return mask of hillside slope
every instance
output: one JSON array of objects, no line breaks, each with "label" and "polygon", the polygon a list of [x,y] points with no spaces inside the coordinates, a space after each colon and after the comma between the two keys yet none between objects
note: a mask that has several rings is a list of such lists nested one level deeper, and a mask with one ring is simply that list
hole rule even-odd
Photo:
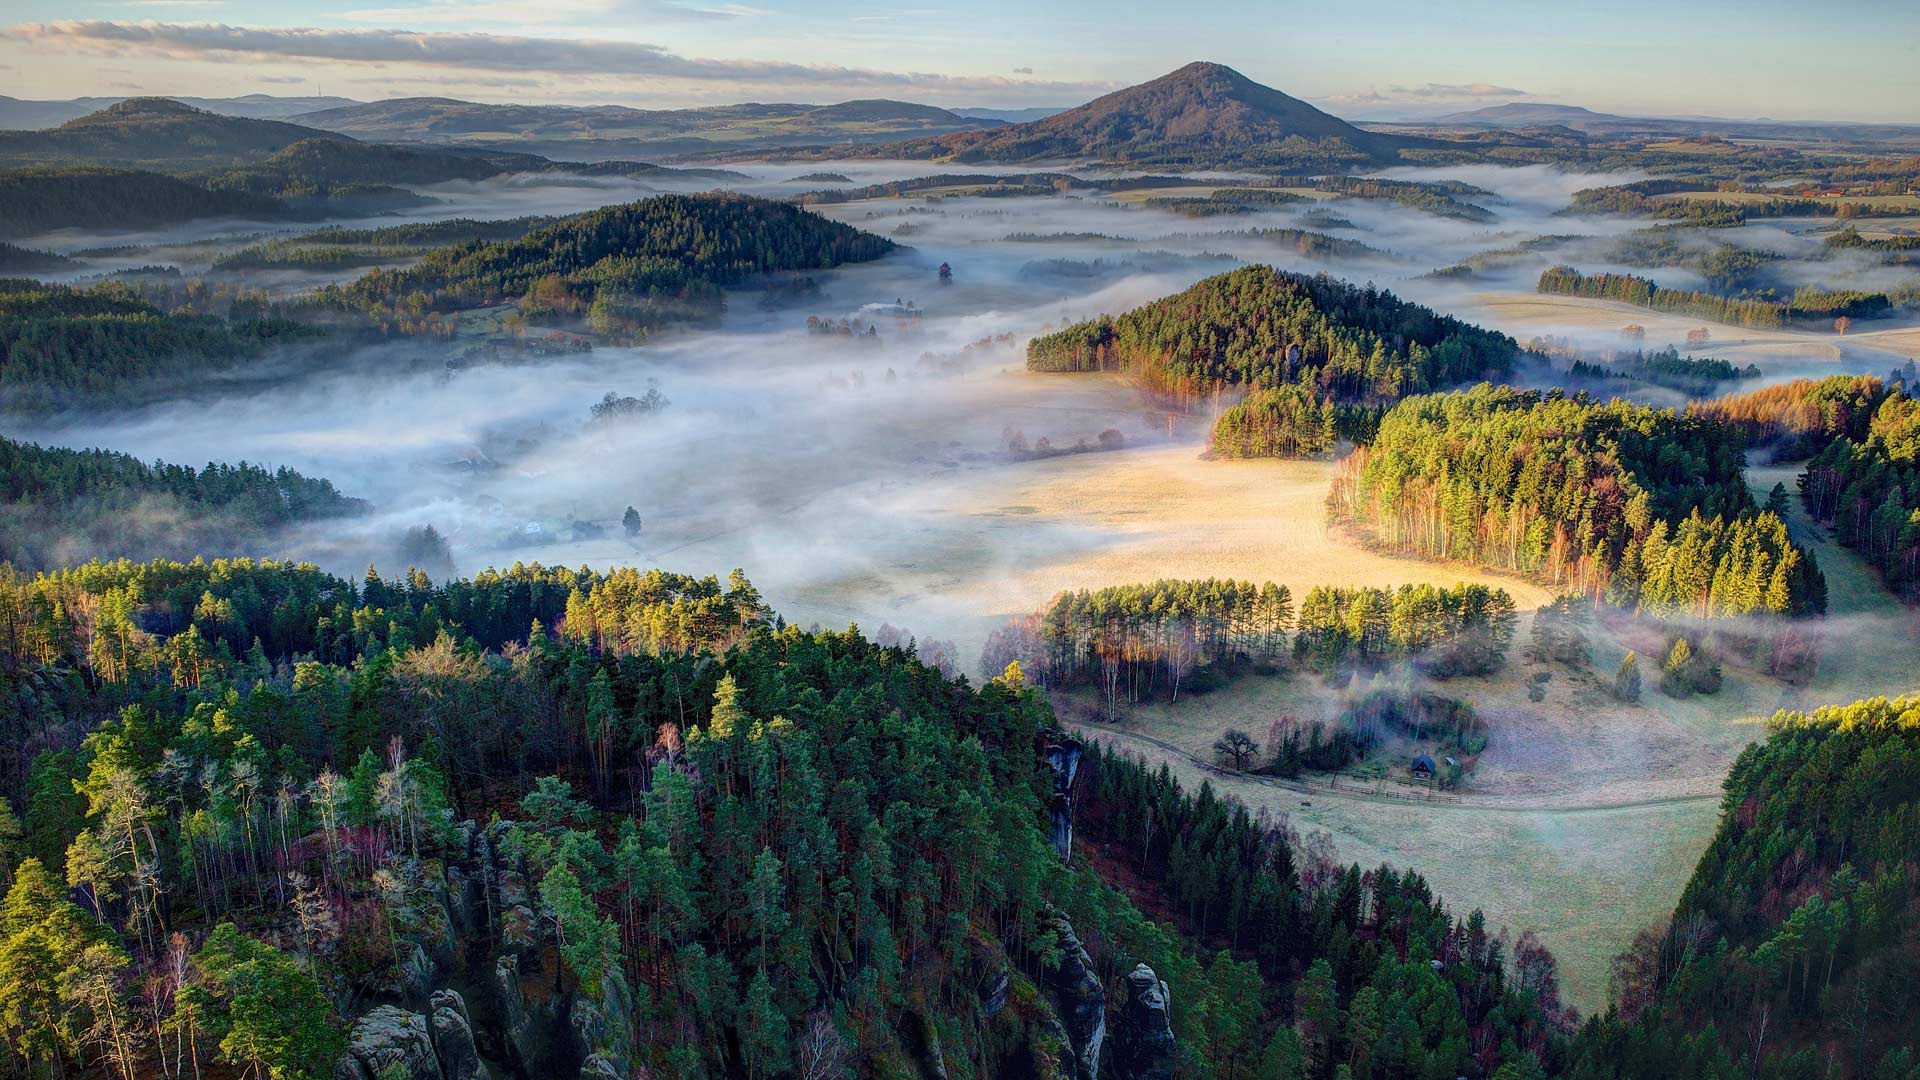
[{"label": "hillside slope", "polygon": [[867,149],[867,155],[1006,162],[1077,158],[1161,164],[1323,167],[1392,160],[1400,147],[1414,144],[1411,140],[1365,131],[1218,63],[1195,62],[1147,83],[1117,91],[1070,110],[1035,121],[989,130],[934,137]]}]

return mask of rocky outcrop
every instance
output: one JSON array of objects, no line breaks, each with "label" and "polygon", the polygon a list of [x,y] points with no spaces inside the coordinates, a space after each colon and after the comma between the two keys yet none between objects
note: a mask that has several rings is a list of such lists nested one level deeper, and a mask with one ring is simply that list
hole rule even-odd
[{"label": "rocky outcrop", "polygon": [[355,1021],[349,1037],[349,1055],[370,1077],[381,1077],[383,1072],[398,1064],[410,1080],[444,1080],[425,1017],[393,1006],[379,1006]]},{"label": "rocky outcrop", "polygon": [[1170,997],[1167,985],[1143,962],[1127,976],[1127,1000],[1114,1024],[1111,1070],[1116,1080],[1173,1080],[1176,1044],[1170,1023]]},{"label": "rocky outcrop", "polygon": [[1053,789],[1049,811],[1049,842],[1063,862],[1070,861],[1072,840],[1072,792],[1084,746],[1072,736],[1060,735],[1048,742],[1045,753],[1048,764],[1053,773]]},{"label": "rocky outcrop", "polygon": [[1048,931],[1053,934],[1061,954],[1059,962],[1045,973],[1045,982],[1067,1037],[1071,1060],[1063,1063],[1063,1069],[1078,1080],[1095,1080],[1099,1077],[1102,1051],[1107,1032],[1105,993],[1087,952],[1066,917],[1056,910],[1048,909],[1042,917]]},{"label": "rocky outcrop", "polygon": [[444,1080],[488,1080],[488,1075],[481,1061],[465,1001],[458,993],[448,990],[433,992],[429,1031]]},{"label": "rocky outcrop", "polygon": [[[466,821],[456,825],[439,873],[427,881],[431,904],[410,940],[402,940],[393,980],[383,995],[393,1002],[374,1008],[353,1024],[349,1052],[337,1063],[336,1080],[376,1080],[381,1069],[399,1065],[411,1080],[555,1080],[578,1075],[596,1080],[621,1080],[631,1071],[635,1006],[630,988],[618,973],[609,974],[596,995],[582,995],[562,973],[550,924],[524,862],[507,855],[516,845],[503,843],[510,825],[496,821],[483,828]],[[446,988],[451,984],[469,992],[470,997]]]}]

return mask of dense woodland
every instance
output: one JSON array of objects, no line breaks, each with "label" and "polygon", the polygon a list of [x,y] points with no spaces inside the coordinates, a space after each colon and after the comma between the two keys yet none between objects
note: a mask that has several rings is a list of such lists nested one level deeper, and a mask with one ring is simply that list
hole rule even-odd
[{"label": "dense woodland", "polygon": [[1607,300],[1744,327],[1766,329],[1783,327],[1793,320],[1832,320],[1876,317],[1889,313],[1893,303],[1884,292],[1798,290],[1789,301],[1760,297],[1734,297],[1662,287],[1649,279],[1623,274],[1584,274],[1569,266],[1553,267],[1542,273],[1537,286],[1539,293]]},{"label": "dense woodland", "polygon": [[211,266],[215,272],[227,272],[279,268],[326,269],[366,265],[418,256],[435,247],[465,242],[513,240],[559,221],[554,217],[539,216],[497,220],[449,219],[361,229],[330,227],[304,232],[294,237],[274,239],[216,256]]},{"label": "dense woodland", "polygon": [[1328,504],[1391,549],[1430,557],[1462,559],[1513,570],[1622,607],[1661,615],[1812,614],[1826,609],[1825,584],[1811,556],[1791,541],[1781,517],[1756,508],[1745,484],[1743,442],[1738,431],[1698,418],[1615,400],[1608,403],[1484,385],[1469,391],[1409,398],[1385,414],[1374,443],[1343,459]]},{"label": "dense woodland", "polygon": [[65,402],[110,400],[133,386],[237,366],[260,356],[269,344],[308,340],[318,333],[310,327],[276,317],[227,317],[163,310],[122,283],[108,282],[85,288],[47,284],[27,279],[0,279],[0,397],[16,407],[43,408]]},{"label": "dense woodland", "polygon": [[597,331],[622,336],[640,335],[666,321],[712,318],[724,308],[722,290],[760,272],[826,268],[880,257],[894,248],[893,242],[784,204],[749,197],[718,195],[663,196],[581,214],[513,240],[467,242],[439,249],[408,269],[372,271],[352,284],[323,289],[317,304],[369,315],[382,323],[425,327],[446,311],[518,302],[529,321],[585,321]]},{"label": "dense woodland", "polygon": [[248,551],[288,525],[363,512],[368,504],[339,493],[328,480],[242,462],[238,465],[210,464],[202,469],[159,462],[147,463],[116,451],[49,448],[0,437],[0,549],[18,570],[43,570],[80,562],[93,555],[188,558],[204,551]]},{"label": "dense woodland", "polygon": [[1832,376],[1817,380],[1803,378],[1742,393],[1688,403],[1687,413],[1740,429],[1749,448],[1764,447],[1774,451],[1776,458],[1789,460],[1811,456],[1839,437],[1863,443],[1875,412],[1888,393],[1887,385],[1874,376]]},{"label": "dense woodland", "polygon": [[1117,716],[1121,703],[1208,692],[1245,670],[1274,674],[1292,662],[1329,672],[1379,667],[1393,660],[1410,659],[1437,678],[1486,673],[1500,665],[1516,628],[1515,604],[1508,592],[1471,583],[1443,589],[1427,585],[1390,588],[1316,586],[1297,602],[1286,586],[1209,579],[1175,580],[1058,593],[1045,609],[997,630],[985,653],[988,667],[1018,662],[1028,677],[1053,688],[1096,688],[1109,716]]},{"label": "dense woodland", "polygon": [[1621,1080],[1769,1077],[1906,1078],[1920,1070],[1920,1003],[1915,1002],[1916,901],[1913,855],[1920,812],[1920,699],[1879,699],[1773,716],[1767,739],[1744,750],[1726,780],[1720,824],[1668,924],[1645,931],[1614,964],[1612,993],[1617,1010],[1591,1022],[1574,1041],[1568,1077]]},{"label": "dense woodland", "polygon": [[277,200],[239,191],[217,191],[174,177],[146,171],[88,166],[0,169],[0,238],[29,236],[82,224],[95,229],[142,229],[206,217],[229,217],[277,221],[292,216],[286,206]]},{"label": "dense woodland", "polygon": [[1882,573],[1890,588],[1906,596],[1920,592],[1920,401],[1900,393],[1886,396],[1870,414],[1863,439],[1852,430],[1840,431],[1808,464],[1798,484],[1810,515],[1833,528],[1835,539],[1859,552]]},{"label": "dense woodland", "polygon": [[1037,371],[1123,371],[1139,380],[1145,387],[1184,406],[1234,390],[1251,391],[1247,400],[1221,414],[1226,427],[1214,434],[1214,449],[1227,457],[1276,453],[1318,457],[1328,452],[1327,417],[1332,415],[1335,435],[1364,436],[1376,414],[1353,406],[1377,407],[1407,394],[1509,371],[1517,348],[1511,339],[1439,314],[1368,286],[1365,290],[1325,276],[1306,276],[1254,265],[1209,278],[1184,291],[1116,317],[1106,316],[1030,340],[1026,365]]},{"label": "dense woodland", "polygon": [[[678,1076],[894,1075],[936,1055],[958,1076],[1083,1076],[1090,1016],[1145,961],[1178,995],[1160,1067],[1195,1076],[1325,1077],[1356,1040],[1381,1039],[1376,1076],[1414,1076],[1421,1060],[1480,1077],[1509,1062],[1553,1060],[1564,1024],[1543,951],[1511,981],[1477,915],[1457,924],[1415,876],[1341,868],[1233,807],[1183,799],[1162,776],[1150,803],[1120,807],[1127,765],[1098,759],[1093,829],[1139,857],[1152,888],[1176,890],[1182,926],[1157,924],[1086,870],[1063,866],[1047,829],[1049,710],[1015,672],[975,689],[858,635],[781,628],[748,582],[625,570],[606,575],[523,566],[438,588],[421,576],[353,583],[288,563],[89,563],[52,576],[0,578],[0,684],[8,733],[0,789],[21,811],[1,833],[11,869],[0,928],[0,1016],[16,1066],[179,1077],[221,1066],[295,1080],[329,1076],[351,1033],[358,1055],[380,1037],[381,1003],[413,1007],[434,987],[460,982],[484,1051],[517,1075],[555,1075],[565,1058],[515,1056],[544,1045],[521,1029],[583,1023],[586,1058]],[[527,981],[492,983],[462,955],[497,956]],[[1158,824],[1151,839],[1122,831],[1116,815]]]}]

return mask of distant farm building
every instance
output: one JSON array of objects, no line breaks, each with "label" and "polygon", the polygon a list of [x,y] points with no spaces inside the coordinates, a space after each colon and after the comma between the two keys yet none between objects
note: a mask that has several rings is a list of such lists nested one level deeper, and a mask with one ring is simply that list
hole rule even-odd
[{"label": "distant farm building", "polygon": [[1415,780],[1424,781],[1430,781],[1434,778],[1436,771],[1436,765],[1433,759],[1429,756],[1423,754],[1414,758],[1410,766],[1411,777]]}]

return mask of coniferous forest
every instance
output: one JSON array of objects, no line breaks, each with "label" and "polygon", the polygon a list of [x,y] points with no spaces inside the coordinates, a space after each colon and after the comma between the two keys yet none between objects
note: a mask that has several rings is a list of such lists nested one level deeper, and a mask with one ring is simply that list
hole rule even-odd
[{"label": "coniferous forest", "polygon": [[1342,460],[1328,504],[1389,548],[1435,557],[1469,560],[1521,572],[1622,607],[1664,616],[1807,615],[1826,609],[1825,582],[1811,557],[1791,540],[1779,515],[1757,509],[1745,485],[1743,442],[1736,431],[1709,421],[1617,400],[1608,403],[1483,384],[1473,390],[1410,398],[1385,414],[1374,442]]},{"label": "coniferous forest", "polygon": [[[1688,69],[1629,94],[1661,115],[1619,116],[1536,95],[1519,55],[1626,54],[1648,48],[1633,20],[1481,19],[1491,49],[1452,75],[1333,70],[1315,93],[1348,120],[1204,59],[1125,88],[1105,81],[1230,20],[1246,55],[1369,56],[1368,34],[1456,41],[1457,12],[1329,10],[1303,21],[1085,4],[848,15],[859,32],[799,34],[819,13],[657,3],[663,37],[566,35],[565,18],[433,4],[420,29],[376,11],[290,22],[297,0],[228,25],[87,10],[0,28],[0,977],[1,1080],[1920,1080],[1920,407],[1914,398],[1920,144],[1898,51],[1920,28],[1897,4],[1823,38],[1836,13],[1808,8],[1703,46],[1676,15],[1661,29]],[[237,98],[51,97],[101,64],[153,84],[249,83]],[[1119,60],[1111,73],[1047,55],[1070,47]],[[1833,110],[1847,121],[1719,120]]]},{"label": "coniferous forest", "polygon": [[1115,317],[1104,317],[1031,339],[1026,355],[1029,370],[1050,372],[1117,371],[1131,375],[1150,391],[1185,406],[1232,391],[1252,395],[1223,415],[1214,436],[1215,450],[1227,456],[1321,456],[1330,450],[1329,428],[1342,435],[1365,433],[1370,415],[1352,406],[1380,406],[1412,394],[1508,372],[1518,349],[1511,340],[1370,287],[1362,289],[1323,275],[1309,276],[1254,265],[1210,278],[1185,291]]}]

